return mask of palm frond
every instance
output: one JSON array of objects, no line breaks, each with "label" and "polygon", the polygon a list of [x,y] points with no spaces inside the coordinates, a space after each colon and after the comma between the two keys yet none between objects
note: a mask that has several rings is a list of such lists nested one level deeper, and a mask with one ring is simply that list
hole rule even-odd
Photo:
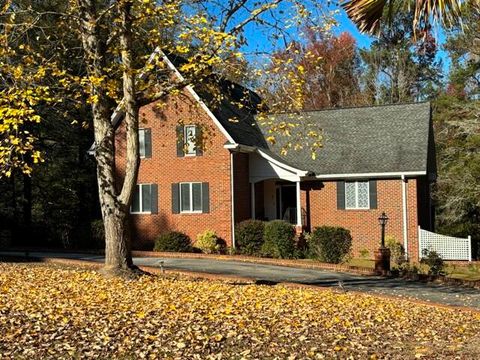
[{"label": "palm frond", "polygon": [[[380,21],[386,21],[393,16],[392,12],[394,0],[344,0],[342,5],[350,19],[355,23],[361,32],[373,34],[378,33]],[[413,11],[414,16],[413,27],[417,30],[420,26],[427,27],[432,21],[435,22],[451,23],[460,17],[460,12],[463,0],[420,0],[402,1],[406,11]],[[388,11],[384,11],[388,3],[389,7]]]}]

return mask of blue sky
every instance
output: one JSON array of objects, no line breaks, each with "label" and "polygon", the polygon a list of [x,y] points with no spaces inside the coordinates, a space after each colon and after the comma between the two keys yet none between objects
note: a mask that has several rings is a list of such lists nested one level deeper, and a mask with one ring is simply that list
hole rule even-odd
[{"label": "blue sky", "polygon": [[[335,5],[331,5],[328,9],[335,10],[339,10],[338,14],[334,15],[339,25],[332,30],[336,34],[343,32],[349,32],[356,39],[358,48],[368,48],[375,39],[374,37],[360,33],[355,25],[351,21],[343,10],[339,7]],[[258,29],[247,29],[245,34],[248,40],[247,52],[262,51],[269,52],[273,50],[272,42],[265,41],[267,34],[262,34],[258,33]],[[442,59],[444,74],[447,75],[450,61],[446,52],[440,47],[437,57]],[[437,29],[437,37],[441,45],[445,40],[445,35],[441,29]],[[289,33],[292,38],[298,38],[297,34],[290,32]],[[250,58],[258,60],[260,59],[255,56]]]},{"label": "blue sky", "polygon": [[[360,33],[355,25],[353,24],[344,11],[341,11],[336,18],[338,19],[339,25],[334,32],[338,34],[345,31],[351,33],[356,40],[359,48],[368,48],[374,40],[374,37],[373,37]],[[437,32],[437,38],[439,42],[440,46],[437,56],[438,59],[442,59],[443,64],[443,68],[445,75],[448,73],[448,69],[450,64],[450,60],[447,53],[442,49],[442,45],[445,41],[445,34],[440,27],[436,30]]]},{"label": "blue sky", "polygon": [[368,48],[374,40],[374,38],[364,34],[360,33],[355,25],[351,21],[343,10],[336,16],[337,21],[339,22],[339,26],[334,30],[335,33],[348,32],[353,35],[357,42],[358,47],[363,48]]}]

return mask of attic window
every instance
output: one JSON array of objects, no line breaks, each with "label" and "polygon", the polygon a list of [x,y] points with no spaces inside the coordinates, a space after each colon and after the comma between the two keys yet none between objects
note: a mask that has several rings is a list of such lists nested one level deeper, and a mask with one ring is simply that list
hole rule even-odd
[{"label": "attic window", "polygon": [[184,127],[185,150],[185,155],[189,155],[191,156],[196,155],[197,139],[197,135],[196,126],[194,125],[188,125]]}]

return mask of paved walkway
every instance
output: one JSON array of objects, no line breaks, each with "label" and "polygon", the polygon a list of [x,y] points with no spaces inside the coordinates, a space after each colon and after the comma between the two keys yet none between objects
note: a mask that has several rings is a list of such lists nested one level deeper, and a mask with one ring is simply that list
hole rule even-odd
[{"label": "paved walkway", "polygon": [[[345,290],[409,297],[421,300],[448,305],[480,308],[480,290],[468,288],[435,284],[428,284],[400,279],[390,279],[374,276],[366,276],[330,271],[248,263],[237,261],[227,261],[208,259],[138,257],[133,259],[136,265],[143,266],[158,267],[162,266],[168,270],[178,270],[223,275],[233,275],[269,283],[276,283],[287,282],[321,286],[326,287],[339,287],[340,283]],[[86,261],[103,262],[103,256],[79,254],[75,253],[51,253],[29,252],[30,257],[45,258],[44,257],[82,260]],[[0,255],[25,255],[25,252],[0,252]]]}]

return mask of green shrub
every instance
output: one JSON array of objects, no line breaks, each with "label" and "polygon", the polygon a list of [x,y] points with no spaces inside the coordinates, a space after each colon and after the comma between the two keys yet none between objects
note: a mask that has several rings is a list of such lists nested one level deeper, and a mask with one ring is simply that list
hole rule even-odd
[{"label": "green shrub", "polygon": [[194,246],[199,249],[204,253],[208,254],[219,253],[221,249],[221,247],[218,236],[216,234],[213,230],[205,230],[204,232],[197,235],[197,239]]},{"label": "green shrub", "polygon": [[424,249],[422,252],[422,256],[421,263],[427,265],[428,267],[428,274],[436,276],[445,274],[444,270],[445,266],[444,262],[440,255],[435,251]]},{"label": "green shrub", "polygon": [[391,262],[396,265],[398,266],[402,264],[406,261],[405,256],[405,250],[402,244],[398,242],[395,238],[395,237],[387,235],[385,240],[386,246],[386,247],[390,249],[391,255]]},{"label": "green shrub", "polygon": [[365,259],[369,257],[369,250],[365,248],[361,249],[359,253],[360,257]]},{"label": "green shrub", "polygon": [[191,241],[189,237],[185,234],[180,232],[172,231],[159,235],[155,241],[154,251],[165,252],[190,252],[193,250],[191,245]]},{"label": "green shrub", "polygon": [[295,231],[291,224],[282,220],[274,220],[265,224],[264,233],[264,239],[265,241],[262,247],[262,255],[278,258],[294,258],[296,254],[295,239],[294,241]]},{"label": "green shrub", "polygon": [[263,245],[264,241],[264,234],[265,222],[258,220],[247,220],[240,223],[236,226],[235,237],[238,253],[246,255],[259,255]]},{"label": "green shrub", "polygon": [[352,238],[349,230],[339,227],[322,226],[315,228],[308,244],[308,254],[310,258],[316,259],[330,263],[340,263],[349,255],[352,245]]}]

